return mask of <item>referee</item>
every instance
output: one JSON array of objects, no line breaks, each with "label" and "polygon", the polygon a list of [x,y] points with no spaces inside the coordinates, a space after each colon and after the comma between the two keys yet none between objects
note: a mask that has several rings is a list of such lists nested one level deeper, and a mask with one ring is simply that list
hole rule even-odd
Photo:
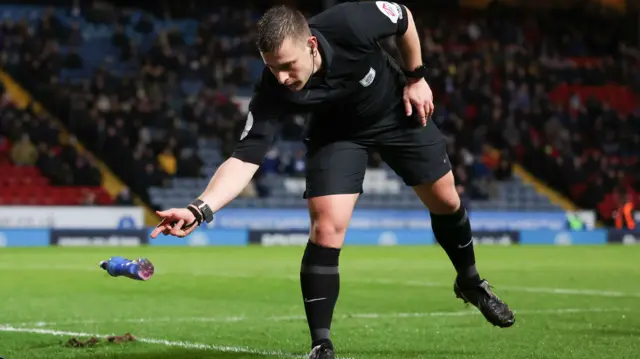
[{"label": "referee", "polygon": [[[277,131],[279,120],[293,114],[304,115],[307,120],[304,139],[307,149],[306,197],[310,215],[310,238],[302,258],[300,281],[305,310],[310,331],[312,359],[334,359],[334,347],[330,337],[331,322],[339,291],[339,257],[348,225],[358,197],[363,191],[363,183],[367,162],[367,149],[376,148],[385,162],[412,188],[430,212],[434,237],[447,254],[457,273],[453,288],[457,297],[476,306],[491,324],[507,328],[516,321],[512,310],[493,293],[488,282],[480,277],[476,268],[473,242],[469,217],[456,191],[444,138],[435,124],[429,120],[434,108],[431,89],[425,80],[426,68],[422,61],[420,41],[411,12],[404,6],[385,1],[346,2],[332,7],[307,21],[301,13],[284,6],[276,6],[267,11],[259,21],[257,45],[266,66],[254,90],[245,127],[233,154],[219,168],[202,194],[185,208],[173,208],[158,213],[163,219],[150,236],[155,239],[160,233],[182,237],[192,233],[202,221],[211,222],[214,214],[235,198],[250,181],[261,163]],[[400,66],[381,49],[377,41],[395,35],[405,66]]]}]

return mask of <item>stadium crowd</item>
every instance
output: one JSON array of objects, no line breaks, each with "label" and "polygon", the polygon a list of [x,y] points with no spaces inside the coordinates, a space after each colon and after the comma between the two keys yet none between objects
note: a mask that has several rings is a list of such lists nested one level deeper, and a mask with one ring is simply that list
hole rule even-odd
[{"label": "stadium crowd", "polygon": [[[428,80],[435,94],[436,110],[433,118],[448,136],[451,157],[460,192],[472,199],[491,198],[495,182],[511,179],[514,160],[583,208],[599,208],[601,217],[609,218],[619,195],[640,202],[635,191],[640,187],[638,156],[640,149],[640,116],[633,93],[640,89],[640,51],[617,32],[620,28],[607,23],[596,27],[593,19],[579,20],[544,18],[494,8],[481,14],[420,13],[415,16],[422,35],[425,62],[433,69]],[[229,155],[245,120],[233,96],[252,85],[250,61],[259,57],[253,45],[254,14],[239,7],[200,19],[193,44],[178,29],[159,29],[145,16],[133,24],[123,12],[110,19],[115,31],[110,43],[119,49],[117,61],[135,64],[133,71],[117,77],[107,69],[98,69],[84,82],[71,82],[59,76],[63,68],[83,68],[83,58],[72,49],[84,41],[78,23],[65,24],[50,12],[29,31],[26,23],[6,21],[1,25],[3,67],[137,193],[146,200],[149,186],[161,186],[173,177],[201,177],[202,160],[195,151],[201,137],[218,139],[223,156]],[[301,153],[277,155],[271,169],[294,176],[305,172]],[[32,145],[24,145],[26,161],[35,148],[46,154],[56,126],[47,124],[47,117],[37,117],[42,124],[42,135],[31,135]],[[97,181],[96,173],[72,176],[64,165],[50,166],[49,176],[57,181]],[[122,30],[129,25],[139,34],[158,34],[148,52]],[[280,139],[297,140],[302,125],[294,118],[287,120]],[[23,133],[3,125],[1,132],[16,142]],[[180,84],[199,79],[203,84],[192,92]],[[15,115],[24,121],[35,118],[28,111]],[[372,152],[370,166],[380,166],[380,157]],[[384,43],[393,56],[398,54],[391,40]],[[53,161],[69,161],[62,152]],[[62,54],[60,45],[71,46],[70,52]],[[76,159],[68,167],[75,168]]]},{"label": "stadium crowd", "polygon": [[[96,166],[93,156],[89,153],[79,153],[76,148],[77,139],[73,136],[63,136],[58,122],[53,120],[44,112],[34,110],[32,102],[25,108],[18,107],[15,100],[9,96],[2,85],[0,92],[0,165],[3,173],[2,182],[4,190],[0,202],[13,203],[13,196],[21,193],[13,193],[14,189],[13,185],[34,185],[46,187],[51,186],[61,189],[72,189],[66,192],[67,197],[58,199],[53,202],[36,197],[41,193],[37,191],[15,198],[37,204],[50,203],[78,205],[113,204],[102,188],[102,175]],[[16,170],[6,167],[5,163],[10,163]],[[30,169],[37,169],[38,175]],[[114,203],[123,203],[117,199]],[[33,187],[25,187],[32,191]],[[83,191],[73,191],[78,189]]]}]

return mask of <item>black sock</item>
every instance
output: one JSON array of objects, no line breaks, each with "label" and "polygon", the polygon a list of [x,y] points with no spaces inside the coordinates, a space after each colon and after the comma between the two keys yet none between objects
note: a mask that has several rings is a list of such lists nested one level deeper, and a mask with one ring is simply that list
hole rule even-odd
[{"label": "black sock", "polygon": [[448,255],[458,274],[458,280],[466,284],[476,284],[480,282],[480,278],[475,265],[475,258],[470,221],[466,209],[461,206],[459,210],[452,214],[441,215],[430,213],[432,221],[432,227],[436,240]]},{"label": "black sock", "polygon": [[306,315],[312,339],[312,347],[322,344],[327,344],[332,346],[330,339],[330,330],[334,309],[338,298],[340,285],[338,268],[339,262],[340,249],[322,247],[308,241],[302,260],[300,275],[300,281]]}]

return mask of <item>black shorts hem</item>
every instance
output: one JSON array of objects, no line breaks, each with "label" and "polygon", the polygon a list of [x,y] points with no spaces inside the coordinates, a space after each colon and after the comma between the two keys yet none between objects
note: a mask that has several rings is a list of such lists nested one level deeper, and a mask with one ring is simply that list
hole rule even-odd
[{"label": "black shorts hem", "polygon": [[353,194],[359,194],[359,195],[363,193],[362,189],[358,191],[356,189],[355,191],[351,190],[335,190],[327,189],[323,191],[312,191],[314,192],[310,195],[308,190],[305,190],[302,197],[303,199],[307,199],[319,197],[332,195]]},{"label": "black shorts hem", "polygon": [[448,173],[452,170],[451,167],[442,167],[437,171],[433,171],[426,176],[403,180],[406,186],[413,187],[429,183],[433,183],[444,177]]}]

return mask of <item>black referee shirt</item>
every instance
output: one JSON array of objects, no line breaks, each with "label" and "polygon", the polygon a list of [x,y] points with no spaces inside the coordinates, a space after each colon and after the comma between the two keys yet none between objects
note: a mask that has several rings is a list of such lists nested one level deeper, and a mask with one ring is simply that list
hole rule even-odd
[{"label": "black referee shirt", "polygon": [[402,103],[402,92],[405,82],[399,67],[379,45],[379,40],[395,35],[404,35],[408,26],[406,8],[393,2],[381,1],[351,2],[337,5],[311,18],[309,24],[312,34],[317,37],[323,69],[312,77],[303,89],[295,92],[280,84],[266,66],[254,89],[246,124],[232,156],[246,162],[261,164],[278,128],[279,119],[286,115],[301,114],[307,118],[311,138],[334,136],[341,133],[356,133],[374,125],[390,111]]}]

